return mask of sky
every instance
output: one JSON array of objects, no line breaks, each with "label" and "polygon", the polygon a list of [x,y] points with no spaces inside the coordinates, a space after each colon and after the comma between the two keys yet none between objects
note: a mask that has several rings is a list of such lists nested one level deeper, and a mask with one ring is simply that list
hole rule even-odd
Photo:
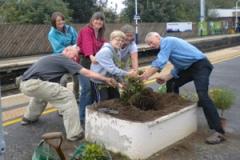
[{"label": "sky", "polygon": [[115,8],[116,6],[117,3],[117,12],[119,14],[121,11],[125,6],[123,5],[123,1],[125,0],[108,0],[108,7],[113,8]]}]

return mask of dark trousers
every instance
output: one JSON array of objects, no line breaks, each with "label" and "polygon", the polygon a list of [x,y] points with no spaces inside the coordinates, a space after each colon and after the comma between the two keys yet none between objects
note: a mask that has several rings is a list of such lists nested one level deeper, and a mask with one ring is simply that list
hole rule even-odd
[{"label": "dark trousers", "polygon": [[114,88],[109,86],[93,83],[92,82],[92,87],[94,95],[94,98],[96,102],[100,102],[106,100],[108,100],[116,98],[120,98],[120,94],[118,88]]},{"label": "dark trousers", "polygon": [[212,71],[213,67],[210,62],[206,59],[202,59],[192,64],[188,69],[184,70],[179,73],[179,78],[173,78],[167,82],[167,92],[173,92],[178,94],[179,92],[179,88],[185,84],[193,80],[195,87],[199,99],[199,103],[202,107],[210,129],[213,129],[217,131],[217,132],[224,133],[224,131],[220,123],[220,120],[219,115],[216,108],[213,103],[208,94],[209,78],[210,75]]}]

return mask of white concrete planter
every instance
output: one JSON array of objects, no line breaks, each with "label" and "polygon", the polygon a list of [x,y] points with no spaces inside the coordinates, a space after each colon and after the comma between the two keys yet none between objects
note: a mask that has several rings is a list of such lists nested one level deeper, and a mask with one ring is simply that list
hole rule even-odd
[{"label": "white concrete planter", "polygon": [[197,130],[196,104],[187,107],[178,111],[165,116],[159,118],[155,120],[146,122],[135,122],[124,120],[119,119],[107,114],[102,113],[94,110],[89,107],[86,112],[86,116],[85,137],[87,141],[95,142],[103,145],[108,149],[114,152],[119,152],[127,156],[132,159],[145,159],[164,148],[184,138]]}]

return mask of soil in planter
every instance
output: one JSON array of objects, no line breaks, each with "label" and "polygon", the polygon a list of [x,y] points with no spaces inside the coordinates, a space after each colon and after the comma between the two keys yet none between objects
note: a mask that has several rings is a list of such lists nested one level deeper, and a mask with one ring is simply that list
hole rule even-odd
[{"label": "soil in planter", "polygon": [[[186,107],[193,103],[184,99],[178,95],[172,93],[164,94],[160,94],[153,92],[152,92],[147,96],[136,97],[138,102],[141,103],[145,103],[143,108],[138,108],[133,105],[134,104],[126,105],[122,104],[120,100],[119,99],[115,99],[104,101],[94,105],[93,109],[100,111],[102,111],[120,119],[128,120],[133,121],[138,121],[142,122],[151,121],[160,117],[168,114],[174,112],[176,112],[185,107]],[[147,106],[147,105],[152,105],[148,107]],[[149,100],[150,97],[150,102]]]}]

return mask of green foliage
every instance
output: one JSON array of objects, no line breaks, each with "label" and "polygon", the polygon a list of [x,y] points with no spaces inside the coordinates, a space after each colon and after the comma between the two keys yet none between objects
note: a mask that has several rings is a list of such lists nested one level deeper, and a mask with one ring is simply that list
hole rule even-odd
[{"label": "green foliage", "polygon": [[13,23],[24,24],[28,23],[35,24],[43,24],[50,23],[50,18],[51,14],[55,11],[59,11],[63,13],[64,14],[66,19],[70,19],[69,15],[71,14],[71,10],[70,10],[66,7],[69,5],[65,3],[61,0],[50,0],[52,1],[46,0],[5,0],[3,4],[2,4],[0,8],[0,12],[2,23]]},{"label": "green foliage", "polygon": [[97,6],[95,5],[96,1],[97,0],[63,0],[69,4],[69,8],[74,11],[73,12],[72,17],[74,22],[77,23],[88,23],[93,13],[98,10]]},{"label": "green foliage", "polygon": [[213,101],[213,102],[217,108],[221,110],[221,114],[223,117],[223,112],[228,109],[232,106],[234,102],[236,97],[235,97],[234,93],[230,90],[225,88],[214,88],[210,90],[209,93],[210,96]]},{"label": "green foliage", "polygon": [[110,160],[112,159],[110,153],[101,146],[97,144],[87,143],[83,143],[76,149],[71,159],[72,160],[77,160],[75,159],[84,160]]},{"label": "green foliage", "polygon": [[83,151],[83,155],[81,159],[84,160],[109,160],[108,156],[107,156],[105,151],[100,145],[94,144],[87,144],[85,150]]},{"label": "green foliage", "polygon": [[166,84],[162,84],[164,85],[160,85],[158,89],[158,93],[163,94],[167,92]]},{"label": "green foliage", "polygon": [[116,17],[116,13],[110,9],[107,9],[105,4],[99,4],[100,1],[99,0],[97,4],[97,0],[64,0],[65,3],[66,1],[69,5],[69,7],[72,11],[73,9],[72,19],[73,17],[73,22],[78,23],[88,23],[93,13],[97,11],[101,11],[105,14],[106,20],[107,23],[111,23],[115,22]]},{"label": "green foliage", "polygon": [[[197,1],[193,0],[142,0],[138,0],[138,12],[141,17],[141,21],[146,22],[163,22],[184,21],[192,21],[194,22],[199,21],[200,11],[200,0]],[[206,12],[208,10],[207,9],[218,8],[233,8],[235,5],[235,0],[206,0]],[[132,22],[133,22],[133,18],[135,14],[135,6],[134,1],[125,0],[124,3],[126,5],[126,9],[123,12],[121,16],[121,21]]]},{"label": "green foliage", "polygon": [[207,8],[211,9],[216,8],[231,8],[235,7],[236,0],[226,0],[228,1],[224,0],[207,0],[206,3]]},{"label": "green foliage", "polygon": [[[199,5],[200,4],[195,1],[185,0],[177,0],[179,1],[171,0],[139,0],[138,3],[138,12],[141,18],[141,21],[146,22],[162,22],[183,21],[187,21],[196,20],[198,16],[199,9]],[[129,1],[125,0],[126,9],[123,12],[120,19],[125,20],[131,22],[133,21],[133,17],[135,14],[135,8],[134,1]]]},{"label": "green foliage", "polygon": [[198,97],[196,93],[189,91],[184,91],[180,96],[185,99],[195,103],[197,103],[198,99]]},{"label": "green foliage", "polygon": [[117,17],[116,13],[109,9],[105,9],[107,10],[104,10],[105,17],[106,21],[105,19],[106,23],[115,23],[117,21]]},{"label": "green foliage", "polygon": [[144,88],[144,84],[143,81],[138,78],[126,78],[125,83],[126,86],[125,87],[123,90],[122,94],[121,95],[121,99],[120,97],[121,102],[125,103],[123,104],[128,104],[128,101],[131,97],[132,96],[137,93],[141,92]]}]

